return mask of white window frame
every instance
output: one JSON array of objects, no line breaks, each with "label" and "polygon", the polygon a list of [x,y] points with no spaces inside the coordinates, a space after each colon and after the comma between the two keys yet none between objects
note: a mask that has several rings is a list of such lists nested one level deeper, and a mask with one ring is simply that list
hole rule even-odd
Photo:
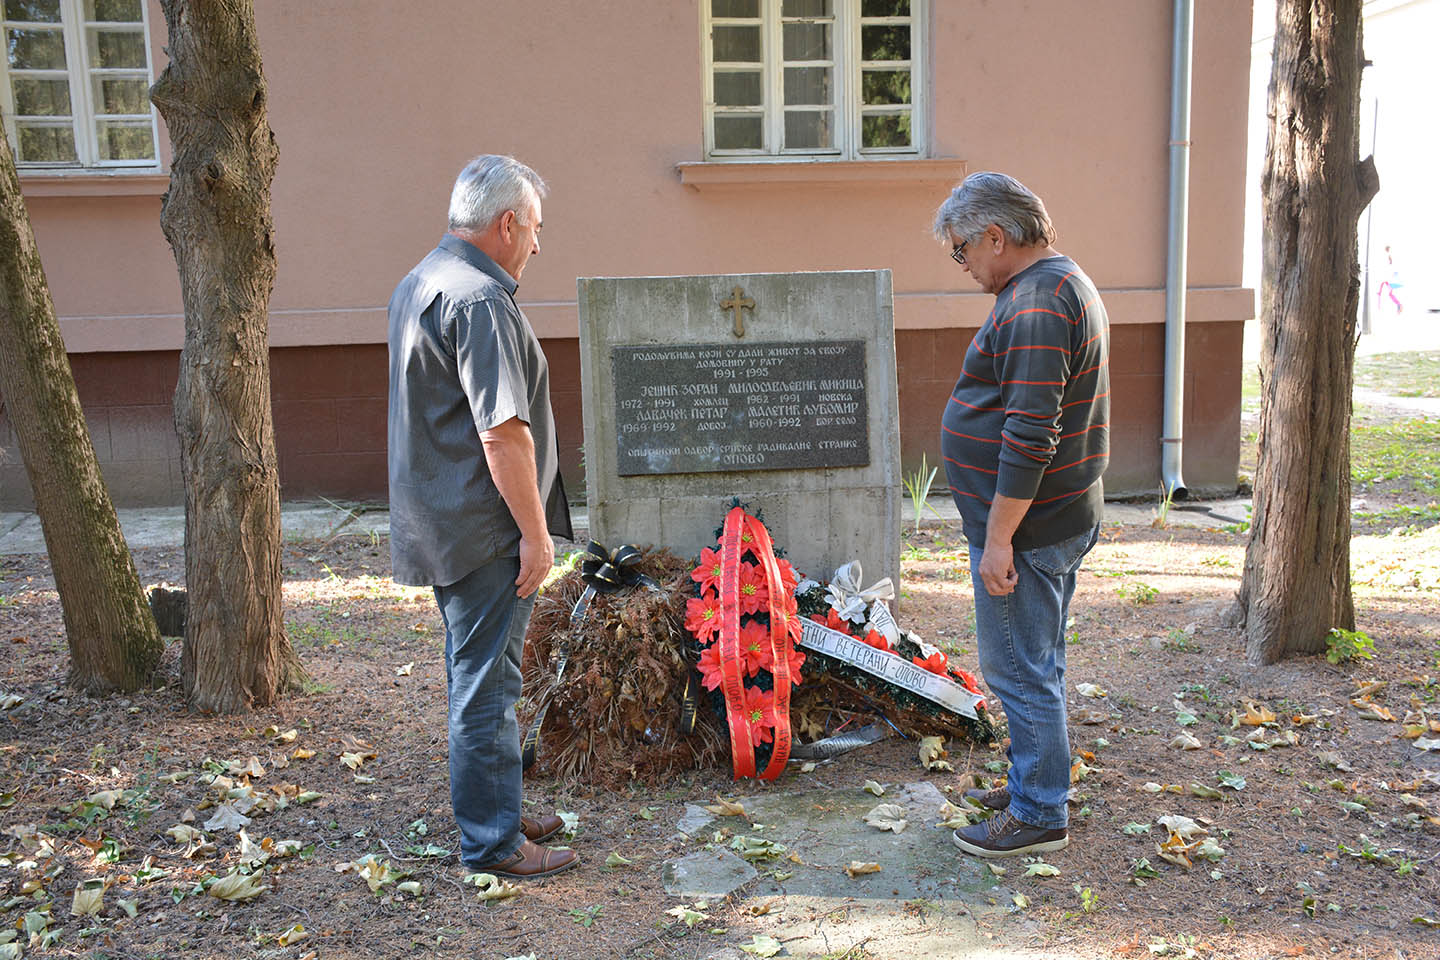
[{"label": "white window frame", "polygon": [[[762,103],[757,107],[720,106],[721,113],[754,113],[762,116],[762,149],[716,149],[714,133],[715,104],[712,27],[728,25],[748,25],[754,21],[712,17],[710,0],[699,0],[703,73],[703,137],[705,158],[718,161],[807,159],[848,161],[923,157],[928,154],[929,100],[929,0],[912,0],[909,18],[868,18],[869,23],[910,22],[911,26],[911,145],[906,147],[861,147],[862,114],[902,113],[876,106],[862,107],[861,28],[861,0],[834,0],[834,31],[832,36],[834,147],[817,149],[783,149],[785,116],[783,43],[780,12],[782,0],[760,0]],[[805,66],[811,61],[798,61],[789,64]],[[905,66],[902,60],[891,65]]]},{"label": "white window frame", "polygon": [[[0,61],[0,106],[4,112],[4,134],[9,140],[18,170],[69,170],[89,168],[155,170],[160,167],[158,119],[152,103],[146,114],[100,115],[95,114],[92,78],[110,73],[136,74],[140,68],[107,69],[90,67],[89,45],[86,41],[86,28],[93,24],[100,25],[107,21],[90,21],[85,18],[85,0],[59,0],[66,59],[66,69],[46,71],[57,79],[63,75],[68,79],[71,102],[71,118],[77,157],[75,161],[21,161],[9,60]],[[131,160],[101,160],[96,121],[101,117],[116,120],[149,120],[154,158]],[[152,54],[148,0],[141,0],[143,41],[146,53],[146,86],[154,84],[154,64]],[[0,23],[0,30],[33,28],[32,22],[5,20]],[[26,74],[42,72],[26,70]]]}]

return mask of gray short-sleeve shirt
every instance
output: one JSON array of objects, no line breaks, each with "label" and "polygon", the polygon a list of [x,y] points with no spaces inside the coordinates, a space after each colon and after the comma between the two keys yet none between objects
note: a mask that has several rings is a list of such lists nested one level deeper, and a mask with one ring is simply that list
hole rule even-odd
[{"label": "gray short-sleeve shirt", "polygon": [[539,489],[551,533],[571,538],[569,515],[559,477],[554,421],[549,398],[548,365],[534,332],[513,299],[516,282],[481,250],[450,234],[399,283],[389,303],[389,377],[388,454],[392,574],[396,582],[412,585],[449,585],[496,558],[518,555],[520,532],[490,474],[479,433],[516,417],[528,423],[535,443]]}]

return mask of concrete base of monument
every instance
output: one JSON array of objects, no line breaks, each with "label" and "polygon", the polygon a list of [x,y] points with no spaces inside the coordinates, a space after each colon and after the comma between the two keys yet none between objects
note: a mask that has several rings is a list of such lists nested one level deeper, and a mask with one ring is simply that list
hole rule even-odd
[{"label": "concrete base of monument", "polygon": [[[697,844],[696,852],[664,864],[662,877],[668,895],[713,901],[729,896],[745,904],[761,933],[782,941],[791,956],[837,956],[865,941],[871,945],[867,954],[899,959],[943,956],[1004,958],[1023,954],[1003,951],[985,935],[985,915],[1013,912],[1011,894],[983,862],[958,853],[950,840],[950,829],[938,826],[945,797],[931,782],[891,785],[878,799],[855,784],[740,798],[746,813],[738,817],[716,817],[700,806],[689,805],[677,828]],[[899,833],[878,830],[863,821],[867,811],[885,803],[901,805],[908,825]],[[735,837],[769,841],[777,845],[775,857],[744,861],[731,847]],[[853,862],[880,864],[879,872],[849,876],[844,869]],[[727,947],[710,955],[717,960],[748,955]]]}]

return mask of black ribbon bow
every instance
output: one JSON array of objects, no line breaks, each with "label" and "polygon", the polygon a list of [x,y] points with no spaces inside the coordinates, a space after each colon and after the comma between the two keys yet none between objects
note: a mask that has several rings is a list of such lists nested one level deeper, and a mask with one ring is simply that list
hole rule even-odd
[{"label": "black ribbon bow", "polygon": [[598,592],[607,593],[643,584],[649,586],[655,582],[639,571],[638,566],[642,554],[634,545],[623,545],[611,551],[598,542],[591,541],[580,565],[582,580]]}]

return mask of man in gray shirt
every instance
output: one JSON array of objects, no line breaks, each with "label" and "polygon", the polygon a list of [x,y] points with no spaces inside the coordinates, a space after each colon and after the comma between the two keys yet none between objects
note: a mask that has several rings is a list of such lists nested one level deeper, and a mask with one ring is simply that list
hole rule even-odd
[{"label": "man in gray shirt", "polygon": [[478,156],[459,174],[451,195],[448,233],[398,285],[389,303],[389,407],[388,440],[392,572],[396,583],[432,586],[446,629],[450,781],[464,867],[512,878],[544,877],[578,864],[576,853],[538,845],[562,826],[559,816],[521,816],[521,748],[514,707],[521,694],[521,655],[534,598],[555,560],[551,534],[573,537],[558,468],[546,360],[534,333],[513,297],[528,258],[538,253],[544,183],[534,171],[508,156]]}]

